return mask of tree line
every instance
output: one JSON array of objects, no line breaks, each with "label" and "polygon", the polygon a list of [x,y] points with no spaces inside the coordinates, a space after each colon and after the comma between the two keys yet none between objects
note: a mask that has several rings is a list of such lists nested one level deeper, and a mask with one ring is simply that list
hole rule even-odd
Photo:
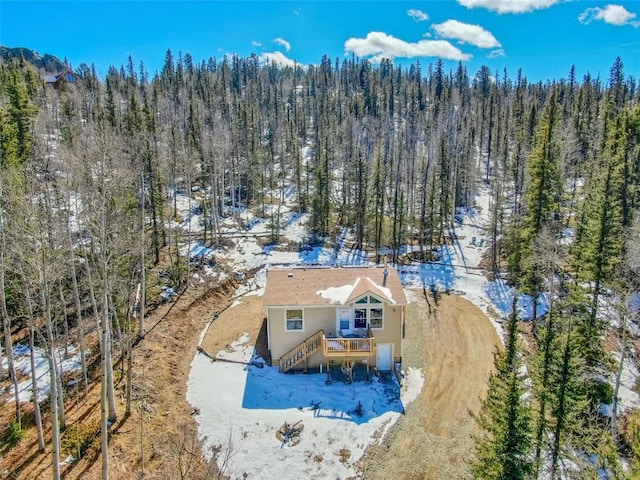
[{"label": "tree line", "polygon": [[[491,378],[489,395],[478,419],[487,434],[478,439],[478,457],[474,469],[478,478],[557,478],[566,462],[583,469],[621,471],[618,452],[633,440],[621,433],[614,416],[605,418],[597,413],[601,402],[617,397],[607,381],[634,354],[627,326],[635,312],[623,301],[618,303],[615,335],[623,356],[613,359],[603,345],[613,334],[603,316],[603,302],[611,298],[625,299],[638,290],[640,280],[637,249],[640,164],[640,93],[636,80],[624,75],[622,60],[616,58],[606,81],[569,69],[567,78],[532,84],[519,71],[514,78],[484,66],[471,75],[462,63],[447,72],[443,61],[401,67],[386,59],[378,65],[353,57],[333,61],[325,55],[317,65],[285,67],[260,63],[258,56],[213,58],[197,63],[189,54],[167,52],[162,70],[150,76],[143,63],[110,68],[104,79],[85,63],[77,69],[79,81],[58,91],[45,86],[36,71],[21,58],[0,66],[0,310],[8,375],[17,388],[11,332],[28,332],[21,339],[46,349],[51,377],[48,417],[52,423],[53,477],[59,479],[60,431],[65,430],[65,392],[58,374],[59,350],[76,343],[82,356],[82,389],[87,392],[90,379],[99,378],[103,386],[101,421],[103,478],[108,478],[108,432],[117,415],[113,360],[126,362],[137,339],[144,337],[150,272],[161,264],[174,288],[187,288],[191,265],[180,250],[195,240],[214,246],[222,245],[221,220],[230,216],[240,230],[244,225],[237,208],[247,208],[270,221],[270,243],[282,242],[283,218],[280,213],[285,188],[292,188],[297,212],[310,214],[308,242],[331,243],[343,226],[353,231],[353,246],[375,253],[390,252],[393,263],[405,262],[402,246],[417,245],[416,261],[432,261],[440,246],[456,241],[453,226],[459,208],[471,208],[481,185],[491,194],[488,264],[494,275],[504,271],[520,294],[549,296],[550,310],[534,321],[534,334],[526,349],[517,333],[518,318],[509,318],[505,351],[496,353],[496,374]],[[184,192],[203,217],[202,232],[177,230],[177,192]],[[99,343],[99,369],[85,355],[88,340]],[[41,449],[46,448],[37,396],[34,400]],[[131,412],[132,372],[128,370],[126,414]],[[15,427],[21,430],[21,404],[16,400]],[[601,464],[582,460],[594,453]],[[196,186],[205,194],[190,195]]]},{"label": "tree line", "polygon": [[[639,472],[637,412],[626,415],[623,422],[618,422],[621,378],[626,361],[636,365],[636,348],[631,342],[632,332],[640,319],[638,297],[640,273],[638,208],[640,171],[640,112],[635,85],[624,77],[620,58],[613,63],[606,86],[587,78],[580,86],[573,81],[573,69],[567,84],[551,85],[543,103],[524,118],[538,118],[505,154],[506,162],[498,167],[512,173],[496,177],[501,184],[494,189],[497,207],[494,216],[506,207],[507,215],[493,222],[504,226],[493,239],[500,247],[510,282],[517,287],[517,292],[534,297],[532,333],[525,342],[519,334],[518,313],[513,313],[506,323],[505,351],[496,352],[496,370],[489,382],[489,393],[477,418],[484,432],[476,439],[477,459],[472,469],[476,479],[638,478]],[[511,164],[523,138],[528,152],[521,167]],[[544,292],[550,305],[544,316],[536,315],[537,300]]]}]

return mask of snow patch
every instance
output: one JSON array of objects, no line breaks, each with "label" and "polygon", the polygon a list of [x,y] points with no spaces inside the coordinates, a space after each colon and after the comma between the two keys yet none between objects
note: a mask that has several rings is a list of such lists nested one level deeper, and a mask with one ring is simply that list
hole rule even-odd
[{"label": "snow patch", "polygon": [[[39,401],[43,401],[47,397],[50,391],[50,386],[49,365],[47,353],[43,348],[37,347],[34,349],[35,365],[35,372],[32,371],[31,364],[31,351],[28,345],[18,344],[13,347],[14,364],[17,374],[29,377],[18,383],[18,396],[20,403],[24,403],[31,402],[33,398],[33,386],[31,376],[35,373]],[[77,371],[81,369],[80,352],[75,346],[69,346],[66,351],[66,356],[64,347],[57,349],[54,353],[58,370],[58,374],[73,372]],[[15,402],[15,396],[13,384],[6,391],[7,396],[7,402]],[[6,358],[3,358],[2,365],[3,369],[8,369],[8,362]],[[89,355],[89,351],[85,350],[85,355]]]},{"label": "snow patch", "polygon": [[333,304],[339,304],[344,305],[349,297],[349,296],[353,290],[355,285],[348,284],[343,286],[337,287],[330,287],[326,289],[317,291],[316,294],[328,300]]},{"label": "snow patch", "polygon": [[[344,478],[356,475],[356,463],[362,456],[367,446],[372,443],[397,420],[408,403],[417,397],[425,382],[419,369],[407,369],[402,390],[392,374],[379,378],[374,376],[371,383],[357,382],[348,385],[338,382],[325,384],[326,374],[281,374],[277,367],[262,367],[226,362],[214,362],[199,353],[193,360],[187,388],[187,401],[201,412],[197,417],[200,435],[210,456],[214,448],[221,447],[221,451],[230,453],[230,459],[222,455],[217,459],[220,467],[228,460],[224,473],[233,479],[263,477],[265,465],[269,465],[269,476],[275,478]],[[258,360],[253,355],[253,346],[248,343],[249,338],[245,335],[231,345],[231,350],[217,354],[229,360],[249,363]],[[276,432],[284,423],[304,425],[299,444],[290,447],[276,438]],[[340,449],[350,450],[350,458],[345,462],[341,461]]]}]

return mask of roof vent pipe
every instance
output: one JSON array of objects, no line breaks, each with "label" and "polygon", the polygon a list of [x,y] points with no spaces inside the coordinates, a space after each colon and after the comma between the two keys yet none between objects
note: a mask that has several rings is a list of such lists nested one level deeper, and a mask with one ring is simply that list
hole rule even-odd
[{"label": "roof vent pipe", "polygon": [[389,272],[387,268],[385,268],[383,272],[383,281],[382,286],[385,286],[386,288],[386,283]]}]

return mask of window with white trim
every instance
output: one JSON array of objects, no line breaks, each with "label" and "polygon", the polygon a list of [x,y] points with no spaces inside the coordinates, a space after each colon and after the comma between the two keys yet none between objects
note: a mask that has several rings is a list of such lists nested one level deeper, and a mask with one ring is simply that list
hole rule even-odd
[{"label": "window with white trim", "polygon": [[304,326],[303,309],[286,309],[285,312],[285,331],[300,331],[304,330]]},{"label": "window with white trim", "polygon": [[372,329],[383,329],[383,308],[371,308],[369,311],[369,324]]},{"label": "window with white trim", "polygon": [[362,308],[358,308],[354,310],[354,328],[358,329],[362,329],[366,328],[367,322],[367,309]]},{"label": "window with white trim", "polygon": [[384,310],[381,305],[383,302],[379,299],[371,295],[366,295],[353,302],[358,306],[354,311],[354,328],[365,328],[368,326],[373,329],[384,329],[383,319],[384,321]]}]

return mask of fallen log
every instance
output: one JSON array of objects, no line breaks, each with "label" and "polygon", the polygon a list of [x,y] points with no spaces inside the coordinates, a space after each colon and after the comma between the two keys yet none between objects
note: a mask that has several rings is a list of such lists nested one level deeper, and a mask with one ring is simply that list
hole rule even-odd
[{"label": "fallen log", "polygon": [[239,364],[250,366],[255,366],[259,368],[263,368],[264,364],[256,360],[251,360],[250,362],[246,362],[242,361],[223,358],[214,356],[208,352],[201,346],[197,346],[197,351],[201,353],[206,356],[212,360],[212,362],[219,361],[230,363],[234,363]]},{"label": "fallen log", "polygon": [[251,360],[250,362],[246,362],[242,361],[223,358],[219,357],[215,357],[213,361],[220,361],[229,363],[233,363],[251,366],[255,366],[259,368],[263,368],[264,364],[263,363],[256,360]]},{"label": "fallen log", "polygon": [[201,353],[209,358],[213,361],[215,361],[215,357],[205,350],[202,346],[198,345],[197,347],[197,351],[200,353]]}]

